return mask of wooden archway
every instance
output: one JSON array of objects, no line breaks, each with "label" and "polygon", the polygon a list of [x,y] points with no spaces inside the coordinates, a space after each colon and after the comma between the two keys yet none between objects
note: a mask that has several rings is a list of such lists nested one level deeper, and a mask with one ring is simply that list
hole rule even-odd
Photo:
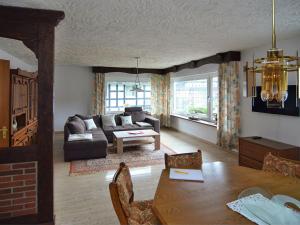
[{"label": "wooden archway", "polygon": [[16,7],[0,6],[0,37],[14,39],[22,41],[26,46],[34,52],[38,60],[38,71],[39,75],[38,82],[38,129],[37,144],[31,146],[10,148],[0,149],[0,165],[5,164],[25,162],[37,162],[37,213],[24,216],[12,216],[9,218],[0,215],[0,224],[54,224],[53,213],[53,86],[54,80],[53,76],[54,68],[54,56],[55,28],[64,17],[64,12],[60,11],[46,10]]}]

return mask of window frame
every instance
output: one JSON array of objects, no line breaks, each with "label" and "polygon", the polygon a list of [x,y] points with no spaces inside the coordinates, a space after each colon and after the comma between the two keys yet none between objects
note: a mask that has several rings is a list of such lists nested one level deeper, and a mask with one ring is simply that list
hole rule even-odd
[{"label": "window frame", "polygon": [[175,102],[176,93],[175,92],[175,83],[178,82],[182,81],[181,82],[197,80],[207,80],[207,116],[205,117],[201,117],[201,121],[202,120],[210,122],[216,122],[213,118],[213,112],[212,114],[213,108],[213,103],[212,99],[213,93],[213,78],[217,77],[218,79],[218,73],[216,72],[213,72],[209,73],[201,74],[189,75],[180,77],[176,77],[172,79],[172,90],[174,98],[173,97],[172,106],[172,114],[181,117],[187,117],[188,119],[189,113],[183,114],[179,114],[175,112],[176,103]]},{"label": "window frame", "polygon": [[[151,103],[150,101],[150,105],[146,105],[146,101],[149,100],[151,101],[151,85],[150,82],[140,82],[143,84],[142,87],[144,91],[142,92],[143,94],[143,98],[138,97],[138,93],[136,92],[135,91],[134,96],[135,97],[131,98],[126,97],[126,84],[124,83],[135,83],[131,81],[108,81],[107,83],[106,81],[105,96],[105,112],[108,113],[115,113],[122,112],[126,106],[123,106],[126,102],[126,100],[135,100],[135,105],[133,106],[138,106],[143,107],[144,110],[151,110]],[[111,90],[111,83],[116,83],[116,90]],[[111,106],[111,101],[116,101],[116,106]],[[115,98],[111,98],[111,93],[116,93],[116,97]],[[119,99],[119,92],[123,92],[123,97]],[[138,105],[138,104],[139,99],[143,101],[143,105]],[[119,90],[120,82],[123,86],[123,90]],[[150,93],[150,97],[148,98],[146,97],[146,93]],[[119,107],[119,101],[123,101],[123,105],[121,106],[121,104]],[[146,86],[150,86],[150,90],[146,90]],[[110,110],[112,109],[117,109],[115,110]],[[146,85],[149,83],[150,85]],[[132,106],[134,105],[130,105],[128,106]],[[121,109],[119,108],[123,108],[123,110]],[[107,103],[108,100],[108,105]]]}]

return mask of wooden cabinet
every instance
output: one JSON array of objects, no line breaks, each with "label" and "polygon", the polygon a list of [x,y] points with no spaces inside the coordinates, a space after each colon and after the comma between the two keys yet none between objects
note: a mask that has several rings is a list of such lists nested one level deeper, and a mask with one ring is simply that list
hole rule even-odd
[{"label": "wooden cabinet", "polygon": [[34,121],[27,126],[21,129],[14,133],[12,137],[12,141],[11,145],[14,146],[23,146],[31,144],[36,143],[37,125],[37,121]]},{"label": "wooden cabinet", "polygon": [[[0,105],[1,109],[0,118],[0,147],[19,146],[23,146],[32,144],[36,142],[37,122],[37,73],[31,73],[18,69],[10,70],[9,61],[5,60],[0,60]],[[6,133],[5,139],[3,138],[4,134],[4,128]]]},{"label": "wooden cabinet", "polygon": [[295,146],[275,141],[268,139],[263,138],[259,139],[255,139],[252,137],[245,137],[239,139],[239,165],[257,169],[262,169],[264,157],[270,152],[274,155],[289,159],[296,160],[300,160],[300,147]]},{"label": "wooden cabinet", "polygon": [[37,126],[37,73],[31,73],[17,69],[15,70],[11,70],[11,76],[12,80],[11,89],[11,112],[12,128],[14,123],[18,124],[17,125],[17,129],[11,129],[11,133],[12,137],[11,146],[22,146],[29,145],[35,143],[36,138]]},{"label": "wooden cabinet", "polygon": [[12,102],[12,112],[13,114],[17,114],[26,113],[28,102],[28,85],[29,79],[26,77],[25,77],[12,73],[11,77],[12,77],[11,93],[12,99],[11,104]]},{"label": "wooden cabinet", "polygon": [[30,79],[28,85],[28,121],[31,122],[35,121],[37,118],[37,79]]}]

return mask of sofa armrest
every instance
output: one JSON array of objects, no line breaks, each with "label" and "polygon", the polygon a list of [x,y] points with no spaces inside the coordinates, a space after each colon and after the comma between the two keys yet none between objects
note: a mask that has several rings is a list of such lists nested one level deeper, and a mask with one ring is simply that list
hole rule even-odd
[{"label": "sofa armrest", "polygon": [[154,129],[154,131],[158,132],[159,134],[160,132],[160,120],[155,118],[151,116],[146,115],[145,122],[146,122],[152,125]]}]

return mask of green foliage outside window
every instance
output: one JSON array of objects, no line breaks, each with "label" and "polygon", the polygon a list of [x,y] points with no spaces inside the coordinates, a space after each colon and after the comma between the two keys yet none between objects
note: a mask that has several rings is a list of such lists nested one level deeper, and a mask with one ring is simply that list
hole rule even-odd
[{"label": "green foliage outside window", "polygon": [[208,113],[208,109],[203,107],[198,107],[190,106],[188,110],[189,113],[192,114],[206,114]]}]

